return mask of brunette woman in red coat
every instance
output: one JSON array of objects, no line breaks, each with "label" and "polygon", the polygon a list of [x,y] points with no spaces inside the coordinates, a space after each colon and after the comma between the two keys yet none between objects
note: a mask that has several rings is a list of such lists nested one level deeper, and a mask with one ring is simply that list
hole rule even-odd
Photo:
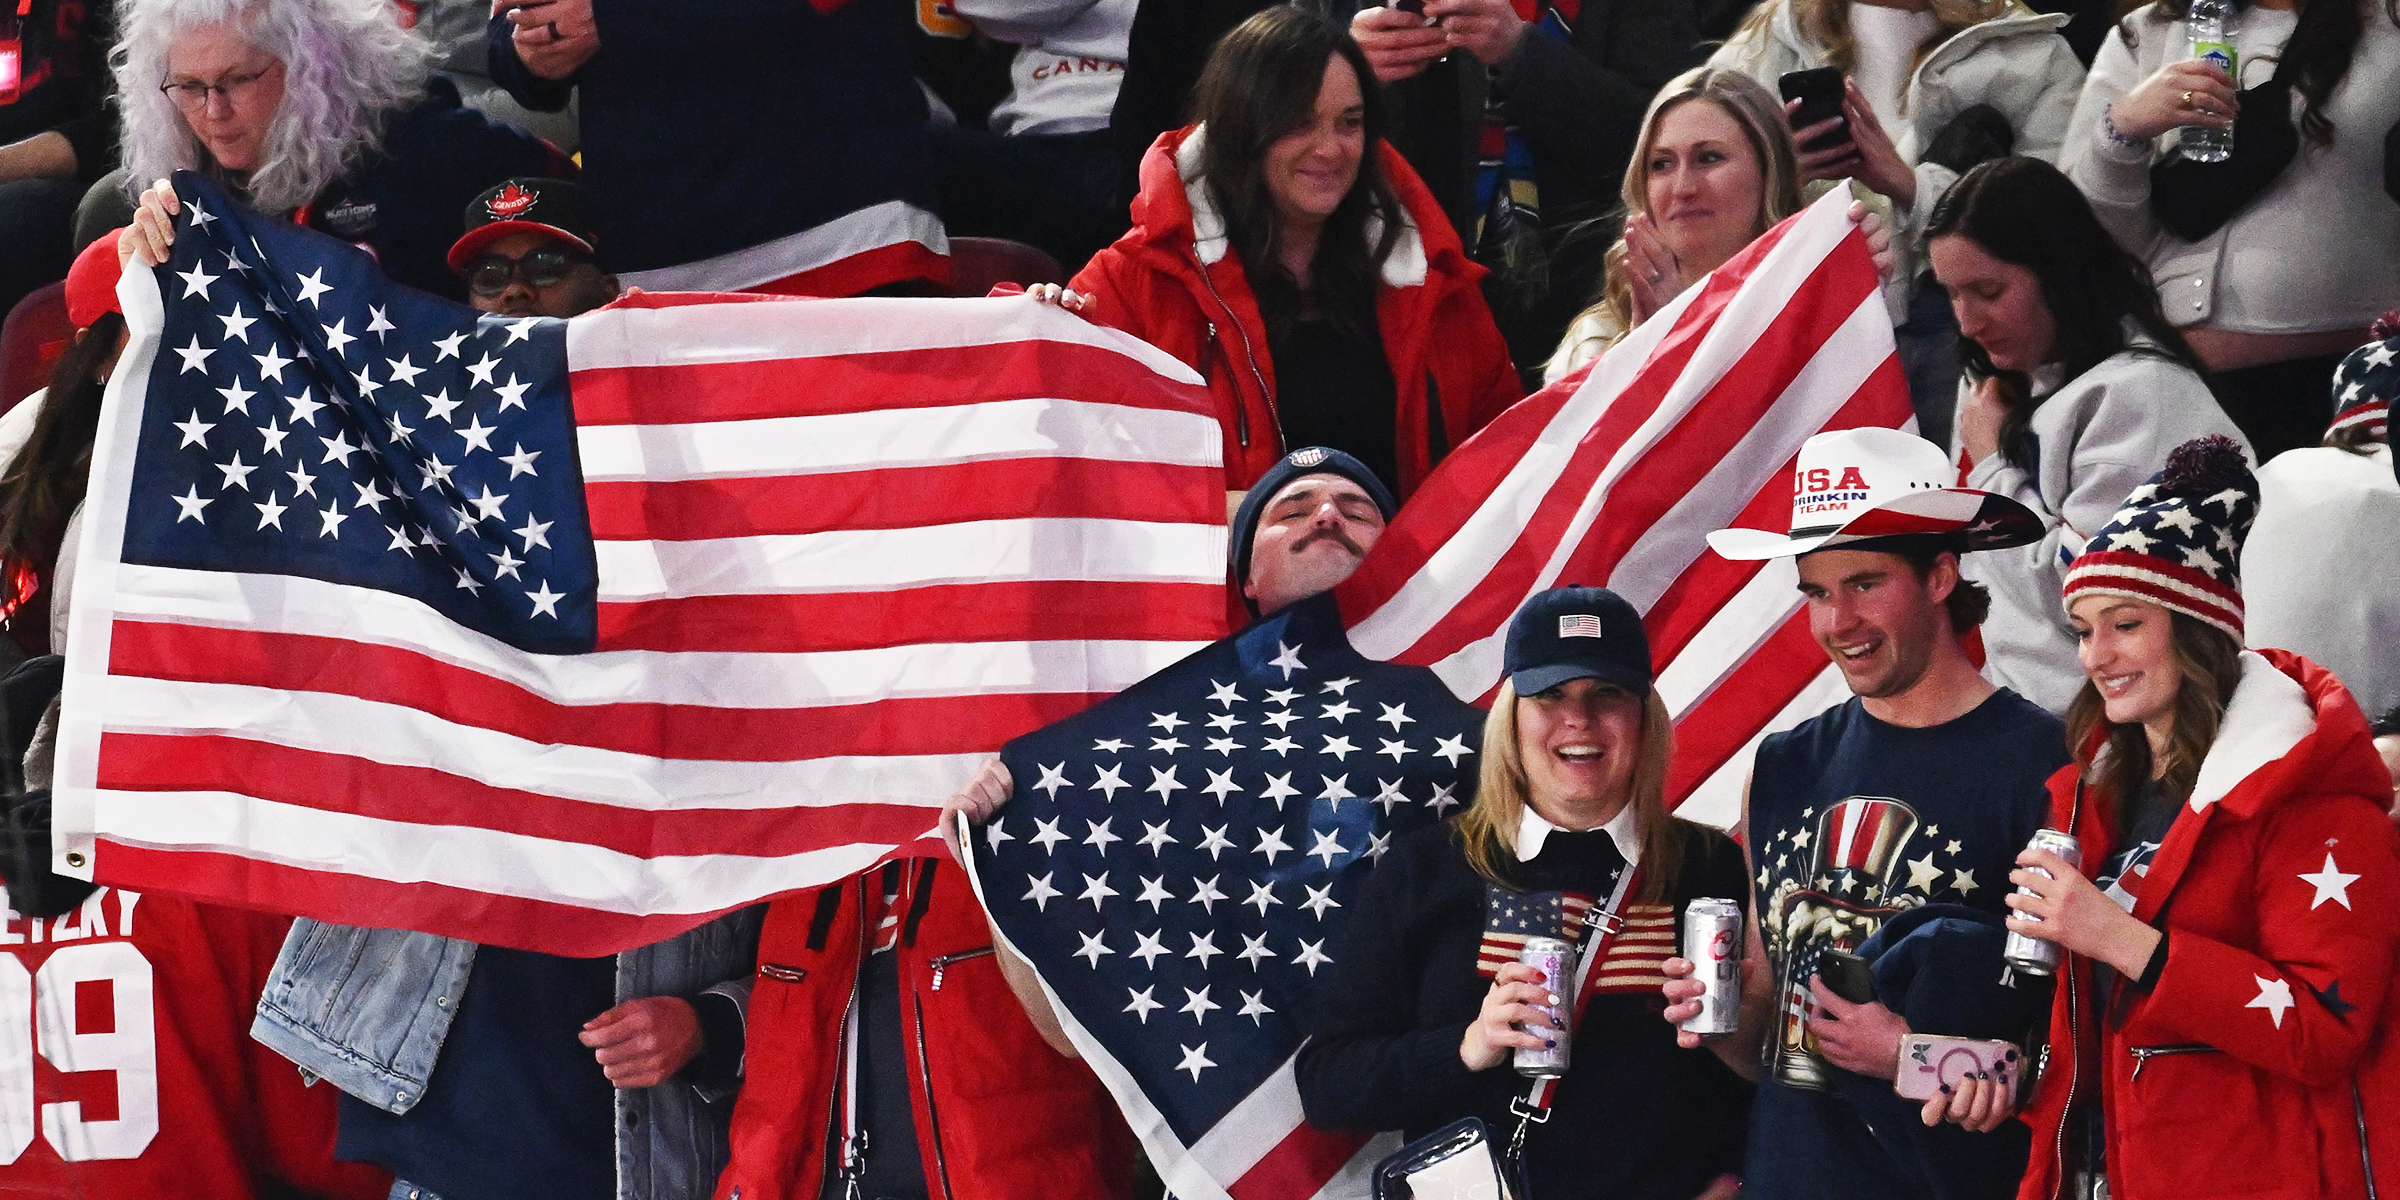
[{"label": "brunette woman in red coat", "polygon": [[[2023,1199],[2084,1195],[2102,1177],[2113,1199],[2400,1196],[2400,1048],[2391,1036],[2400,995],[2391,985],[2400,938],[2400,838],[2380,809],[2390,787],[2361,712],[2339,680],[2307,660],[2279,650],[2244,651],[2236,563],[2260,493],[2233,442],[2219,436],[2185,444],[2085,547],[2063,585],[2088,682],[2068,713],[2078,761],[2053,778],[2053,823],[2076,834],[2084,857],[2079,871],[2045,850],[2021,855],[2009,928],[2069,950],[2059,969],[2050,1043],[2023,1118],[2036,1130]],[[1948,1105],[1954,1120],[1987,1127],[2005,1113],[1972,1081]]]},{"label": "brunette woman in red coat", "polygon": [[1518,378],[1478,285],[1484,270],[1469,261],[1439,205],[1398,154],[1382,141],[1383,104],[1361,52],[1344,29],[1299,6],[1280,5],[1255,15],[1219,42],[1196,89],[1196,125],[1161,137],[1143,161],[1133,229],[1094,258],[1070,285],[1087,302],[1067,306],[1142,338],[1189,364],[1207,380],[1219,408],[1229,486],[1245,489],[1292,447],[1322,444],[1352,453],[1404,498],[1443,456],[1520,396]]}]

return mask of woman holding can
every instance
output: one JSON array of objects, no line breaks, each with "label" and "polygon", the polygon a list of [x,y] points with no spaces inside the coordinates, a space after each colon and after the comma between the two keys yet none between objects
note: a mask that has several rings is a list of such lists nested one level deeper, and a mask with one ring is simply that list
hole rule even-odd
[{"label": "woman holding can", "polygon": [[[2021,1197],[2050,1197],[2105,1177],[2108,1194],[2126,1197],[2400,1195],[2400,1045],[2388,1033],[2400,995],[2390,986],[2400,941],[2400,837],[2381,810],[2390,787],[2364,717],[2340,681],[2310,661],[2279,650],[2243,651],[2238,549],[2257,509],[2259,488],[2230,438],[2186,442],[2089,543],[2063,582],[2088,681],[2067,718],[2078,759],[2053,779],[2053,824],[2076,835],[2086,871],[2039,847],[2019,857],[2010,930],[2062,948],[2049,1049],[2024,1119],[2037,1131]],[[1971,1081],[1947,1105],[1947,1115],[1974,1128],[1995,1125],[2007,1103]]]},{"label": "woman holding can", "polygon": [[[1671,751],[1671,723],[1653,685],[1646,635],[1632,606],[1603,588],[1559,588],[1536,595],[1517,613],[1507,637],[1506,672],[1486,727],[1478,793],[1471,807],[1445,823],[1396,842],[1361,894],[1316,1001],[1316,1024],[1296,1066],[1305,1114],[1318,1127],[1422,1135],[1465,1116],[1481,1118],[1499,1149],[1522,1137],[1521,1177],[1539,1200],[1602,1196],[1667,1200],[1731,1194],[1742,1153],[1750,1087],[1713,1056],[1680,1054],[1663,1012],[1661,961],[1675,954],[1681,917],[1697,897],[1747,898],[1741,851],[1719,831],[1667,816],[1662,804]],[[1517,960],[1527,940],[1555,937],[1569,944],[1556,979]],[[1564,1050],[1564,1072],[1537,1095],[1526,1071]],[[1544,1120],[1525,1120],[1525,1108],[1544,1108]]]}]

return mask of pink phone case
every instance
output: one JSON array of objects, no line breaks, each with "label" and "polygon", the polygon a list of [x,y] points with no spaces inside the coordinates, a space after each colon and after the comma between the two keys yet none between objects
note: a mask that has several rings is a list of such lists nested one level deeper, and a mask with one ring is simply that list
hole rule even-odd
[{"label": "pink phone case", "polygon": [[1962,1080],[1981,1075],[2013,1090],[2017,1084],[2022,1054],[2016,1045],[2003,1041],[1911,1034],[1903,1039],[1894,1090],[1903,1098],[1923,1101],[1942,1091],[1945,1086],[1954,1090]]}]

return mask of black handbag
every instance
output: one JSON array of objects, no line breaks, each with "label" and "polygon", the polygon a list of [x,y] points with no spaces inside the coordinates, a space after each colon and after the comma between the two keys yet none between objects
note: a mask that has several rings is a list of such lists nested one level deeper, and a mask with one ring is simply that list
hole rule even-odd
[{"label": "black handbag", "polygon": [[2233,128],[2233,150],[2223,163],[2199,163],[2183,157],[2179,147],[2151,169],[2151,206],[2161,225],[2187,243],[2203,240],[2245,209],[2279,177],[2298,154],[2300,137],[2291,117],[2292,82],[2281,65],[2267,83],[2241,92]]}]

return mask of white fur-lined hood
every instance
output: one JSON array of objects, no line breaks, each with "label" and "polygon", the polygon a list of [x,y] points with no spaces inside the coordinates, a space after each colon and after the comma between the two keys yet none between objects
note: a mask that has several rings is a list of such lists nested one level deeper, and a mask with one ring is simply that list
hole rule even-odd
[{"label": "white fur-lined hood", "polygon": [[[1214,202],[1201,168],[1206,126],[1196,124],[1175,150],[1175,164],[1190,209],[1195,253],[1205,267],[1223,259],[1230,246],[1223,216]],[[1382,282],[1394,288],[1421,286],[1427,281],[1428,263],[1423,239],[1414,218],[1403,210],[1401,234],[1382,266]],[[1382,218],[1370,216],[1364,234],[1371,245],[1383,235]],[[1377,148],[1369,147],[1368,153],[1377,153]]]}]

